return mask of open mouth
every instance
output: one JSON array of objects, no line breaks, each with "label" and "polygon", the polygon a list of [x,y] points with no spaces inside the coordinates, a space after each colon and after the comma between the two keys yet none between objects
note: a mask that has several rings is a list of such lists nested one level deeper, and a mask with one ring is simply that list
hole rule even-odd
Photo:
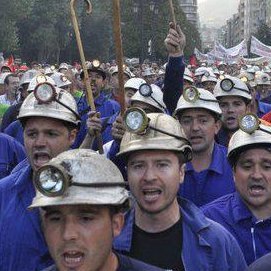
[{"label": "open mouth", "polygon": [[35,153],[34,156],[34,162],[36,166],[41,166],[48,162],[51,158],[47,153]]},{"label": "open mouth", "polygon": [[254,196],[262,195],[263,191],[264,193],[265,188],[261,185],[251,185],[249,188],[251,194]]},{"label": "open mouth", "polygon": [[236,118],[234,117],[228,117],[226,120],[227,123],[232,123],[236,121]]},{"label": "open mouth", "polygon": [[80,266],[82,264],[84,257],[84,253],[76,251],[71,251],[63,253],[63,260],[65,265],[71,268],[74,268]]},{"label": "open mouth", "polygon": [[144,199],[148,202],[152,202],[158,199],[162,192],[160,189],[144,189],[143,191]]}]

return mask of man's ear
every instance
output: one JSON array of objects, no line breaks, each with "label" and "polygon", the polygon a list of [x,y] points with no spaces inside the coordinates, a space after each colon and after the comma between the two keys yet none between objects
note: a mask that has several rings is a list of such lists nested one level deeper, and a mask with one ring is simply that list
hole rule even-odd
[{"label": "man's ear", "polygon": [[179,166],[180,168],[180,184],[182,184],[184,180],[185,170],[185,164],[183,164]]},{"label": "man's ear", "polygon": [[217,120],[215,123],[215,135],[217,135],[219,131],[220,130],[222,125],[222,121],[221,120]]},{"label": "man's ear", "polygon": [[120,212],[115,214],[112,217],[112,222],[113,236],[115,237],[119,235],[123,227],[124,223],[124,214]]}]

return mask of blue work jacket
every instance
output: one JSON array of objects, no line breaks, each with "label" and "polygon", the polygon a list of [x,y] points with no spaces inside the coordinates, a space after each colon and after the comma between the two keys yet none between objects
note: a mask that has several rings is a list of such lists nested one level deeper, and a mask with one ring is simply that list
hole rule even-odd
[{"label": "blue work jacket", "polygon": [[[245,270],[246,264],[241,250],[234,237],[219,224],[205,217],[201,210],[197,208],[194,204],[184,199],[180,199],[180,209],[183,225],[182,261],[186,271],[240,271]],[[131,248],[133,232],[133,226],[135,222],[135,210],[131,209],[125,216],[125,225],[120,235],[115,238],[113,246],[117,251],[129,253]]]},{"label": "blue work jacket", "polygon": [[23,128],[20,121],[18,120],[17,120],[9,124],[7,128],[5,128],[4,133],[12,137],[22,144],[23,145],[24,145]]},{"label": "blue work jacket", "polygon": [[26,155],[24,147],[18,142],[13,138],[3,133],[0,133],[0,179],[1,179],[9,175],[14,167],[19,163],[26,158]]},{"label": "blue work jacket", "polygon": [[183,62],[183,56],[179,56],[181,57],[169,57],[165,75],[163,91],[163,99],[164,103],[165,103],[170,115],[172,115],[175,109],[176,109],[177,103],[183,91],[183,78],[185,67],[184,63]]},{"label": "blue work jacket", "polygon": [[[97,113],[98,112],[100,112],[101,117],[104,121],[108,121],[107,117],[109,117],[120,111],[120,106],[117,101],[112,100],[108,100],[104,94],[105,93],[101,93],[94,101]],[[73,144],[72,148],[79,148],[82,143],[87,133],[87,127],[86,122],[88,117],[88,113],[90,110],[90,108],[87,103],[86,98],[84,95],[83,97],[78,100],[77,98],[77,100],[78,110],[81,117],[81,125],[74,144]],[[109,141],[113,138],[107,134],[102,133],[103,140],[103,144]]]},{"label": "blue work jacket", "polygon": [[232,169],[227,159],[227,150],[225,147],[215,143],[212,155],[212,160],[209,168],[199,173],[195,171],[191,162],[186,164],[184,181],[180,187],[179,194],[183,197],[188,199],[192,201],[195,205],[200,206],[204,205],[220,197],[235,191],[235,187],[233,177]]},{"label": "blue work jacket", "polygon": [[246,261],[248,265],[257,259],[271,251],[271,219],[261,220],[257,220],[251,212],[244,203],[240,196],[238,192],[236,192],[229,195],[222,197],[207,205],[202,208],[205,215],[224,226],[235,237],[239,244],[244,254]]},{"label": "blue work jacket", "polygon": [[32,181],[32,171],[27,159],[19,164],[12,172],[9,176],[0,181],[0,265],[0,271],[32,271],[41,270],[53,263],[49,254],[41,229],[38,209],[29,211],[26,207],[30,206],[35,195],[35,191]]}]

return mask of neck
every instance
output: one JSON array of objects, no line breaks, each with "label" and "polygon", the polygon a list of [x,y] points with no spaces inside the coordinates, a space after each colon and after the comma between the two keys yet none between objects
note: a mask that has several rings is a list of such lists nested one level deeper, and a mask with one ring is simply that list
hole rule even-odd
[{"label": "neck", "polygon": [[171,206],[160,212],[156,213],[147,212],[143,210],[136,204],[135,211],[135,222],[138,227],[143,230],[150,233],[157,233],[166,230],[176,223],[180,218],[180,211],[179,206],[177,200],[177,198],[175,198],[173,204],[172,202]]},{"label": "neck", "polygon": [[250,206],[247,205],[247,206],[252,213],[257,219],[258,220],[263,220],[271,218],[271,205],[269,204],[270,205],[265,205],[259,209],[260,208],[254,208]]},{"label": "neck", "polygon": [[193,152],[193,158],[191,164],[192,162],[193,167],[196,172],[200,172],[208,168],[209,168],[210,165],[212,161],[212,157],[214,146],[214,142],[213,142],[208,149],[205,150],[201,152]]},{"label": "neck", "polygon": [[99,267],[99,271],[116,271],[118,269],[118,265],[119,265],[117,256],[111,251],[109,256],[107,260],[104,265],[100,268]]}]

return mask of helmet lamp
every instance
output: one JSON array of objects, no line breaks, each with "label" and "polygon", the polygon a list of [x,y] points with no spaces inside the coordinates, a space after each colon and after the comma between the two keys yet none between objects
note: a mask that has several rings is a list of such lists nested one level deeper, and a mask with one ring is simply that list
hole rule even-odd
[{"label": "helmet lamp", "polygon": [[251,134],[259,128],[260,122],[258,118],[255,114],[250,113],[241,117],[239,121],[239,126],[241,130],[249,134]]},{"label": "helmet lamp", "polygon": [[124,117],[124,124],[126,128],[129,132],[136,133],[140,134],[141,133],[145,131],[148,126],[149,120],[146,114],[142,109],[135,107],[134,108],[130,108],[126,110]]},{"label": "helmet lamp", "polygon": [[94,60],[92,61],[92,65],[94,68],[98,68],[100,65],[101,64],[99,60]]},{"label": "helmet lamp", "polygon": [[147,97],[151,96],[151,95],[153,92],[151,86],[148,84],[145,83],[143,84],[139,87],[139,92],[142,96]]},{"label": "helmet lamp", "polygon": [[247,81],[248,83],[248,78],[245,76],[244,76],[240,78],[242,81],[246,83]]},{"label": "helmet lamp", "polygon": [[42,75],[38,75],[36,79],[37,84],[40,84],[46,82],[47,80],[45,75],[41,74]]},{"label": "helmet lamp", "polygon": [[39,103],[48,103],[54,100],[56,96],[56,90],[54,86],[49,83],[45,82],[39,84],[35,87],[34,92],[35,98],[37,99]]},{"label": "helmet lamp", "polygon": [[198,90],[194,87],[189,87],[185,89],[183,94],[183,98],[188,102],[194,103],[195,102],[200,98],[200,94]]},{"label": "helmet lamp", "polygon": [[62,168],[61,166],[51,165],[47,165],[38,170],[38,171],[34,179],[35,185],[38,191],[47,196],[51,197],[55,197],[63,194],[64,192],[70,184],[70,179],[69,177]]},{"label": "helmet lamp", "polygon": [[226,78],[224,79],[220,82],[220,86],[223,91],[227,92],[231,91],[234,87],[234,83],[232,82],[233,81],[227,78]]}]

